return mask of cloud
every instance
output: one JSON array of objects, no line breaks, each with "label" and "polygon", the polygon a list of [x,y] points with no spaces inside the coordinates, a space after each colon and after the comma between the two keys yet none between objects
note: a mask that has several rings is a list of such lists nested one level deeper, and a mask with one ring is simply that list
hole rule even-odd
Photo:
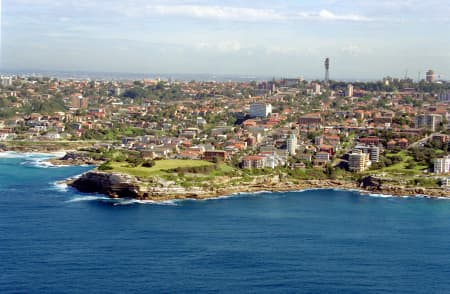
[{"label": "cloud", "polygon": [[136,8],[127,10],[128,15],[151,14],[155,15],[185,17],[191,18],[250,22],[258,21],[262,22],[273,21],[300,20],[304,19],[326,21],[370,21],[372,19],[362,15],[354,14],[336,14],[327,10],[322,10],[314,12],[296,12],[280,11],[272,9],[252,8],[228,6],[189,5],[180,5],[175,4],[171,5],[147,5],[144,10]]},{"label": "cloud", "polygon": [[345,55],[354,56],[358,56],[361,52],[361,48],[359,46],[352,44],[348,44],[350,45],[345,46],[340,49],[341,53],[343,53]]},{"label": "cloud", "polygon": [[198,43],[195,47],[200,50],[206,50],[219,51],[223,53],[237,52],[241,50],[242,46],[240,42],[235,40],[230,40],[232,41],[221,41],[216,43],[206,42],[202,42]]},{"label": "cloud", "polygon": [[191,5],[147,5],[147,11],[160,15],[173,16],[180,16],[205,19],[227,20],[248,21],[258,21],[281,20],[286,19],[286,16],[276,12],[276,11],[269,9],[241,8],[243,7],[213,6]]},{"label": "cloud", "polygon": [[336,14],[328,10],[321,10],[318,12],[300,12],[297,14],[299,18],[304,19],[309,19],[327,21],[343,21],[362,22],[373,21],[374,19],[361,15],[355,14]]}]

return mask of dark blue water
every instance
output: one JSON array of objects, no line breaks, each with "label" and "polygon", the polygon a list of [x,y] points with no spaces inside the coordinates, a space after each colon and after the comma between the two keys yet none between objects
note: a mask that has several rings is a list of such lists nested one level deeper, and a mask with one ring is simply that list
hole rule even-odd
[{"label": "dark blue water", "polygon": [[0,293],[196,293],[232,292],[237,293],[450,293],[450,201],[444,200],[402,198],[382,198],[362,196],[357,193],[327,190],[302,192],[263,194],[216,200],[179,202],[172,205],[161,205],[106,201],[95,195],[84,195],[56,187],[53,182],[87,171],[88,167],[43,168],[36,165],[36,159],[28,158],[0,158]]}]

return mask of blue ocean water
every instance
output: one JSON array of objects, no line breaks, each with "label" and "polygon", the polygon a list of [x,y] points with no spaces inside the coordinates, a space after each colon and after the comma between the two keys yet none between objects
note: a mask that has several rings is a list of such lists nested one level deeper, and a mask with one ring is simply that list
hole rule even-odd
[{"label": "blue ocean water", "polygon": [[70,167],[50,168],[38,161],[46,156],[17,156],[3,153],[0,157],[0,293],[230,293],[450,293],[450,200],[416,198],[387,198],[363,196],[356,192],[327,190],[281,193],[265,193],[204,201],[184,201],[159,205],[138,203],[130,201],[113,202],[99,195],[85,195],[55,184],[55,182],[85,172],[90,167]]}]

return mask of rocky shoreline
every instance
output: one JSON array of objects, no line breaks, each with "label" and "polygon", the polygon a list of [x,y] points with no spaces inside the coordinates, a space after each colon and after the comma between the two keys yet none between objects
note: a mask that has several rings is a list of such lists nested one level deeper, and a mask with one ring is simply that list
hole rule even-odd
[{"label": "rocky shoreline", "polygon": [[163,180],[158,178],[148,179],[140,179],[137,177],[116,173],[112,173],[97,171],[91,171],[84,174],[77,179],[69,180],[67,184],[82,192],[89,193],[99,193],[104,194],[111,198],[130,198],[141,200],[161,201],[187,199],[204,199],[220,197],[240,193],[252,193],[266,191],[274,192],[295,191],[311,189],[331,189],[356,190],[361,193],[372,194],[380,194],[396,196],[408,196],[447,197],[450,199],[450,192],[437,188],[405,187],[374,184],[372,185],[367,182],[354,182],[346,180],[305,180],[295,183],[282,181],[276,182],[265,182],[245,184],[223,188],[216,188],[212,187],[208,188],[195,187],[187,188],[177,185],[173,182]]},{"label": "rocky shoreline", "polygon": [[65,155],[59,158],[51,158],[46,161],[50,163],[57,166],[66,165],[99,165],[103,163],[103,161],[93,159],[86,153],[78,151],[66,151]]},{"label": "rocky shoreline", "polygon": [[[261,180],[235,186],[218,188],[210,187],[206,189],[202,187],[185,188],[172,182],[158,178],[146,179],[123,174],[94,170],[84,174],[76,179],[70,179],[64,182],[81,192],[90,193],[99,193],[104,194],[111,198],[131,198],[141,200],[164,201],[178,199],[205,199],[231,195],[238,193],[252,193],[264,191],[279,192],[312,189],[331,189],[356,190],[361,193],[411,197],[422,196],[440,198],[450,198],[450,191],[439,188],[428,188],[397,185],[369,176],[358,181],[346,180],[305,180],[293,182],[287,180],[273,179],[266,177]],[[65,155],[59,158],[52,158],[45,160],[54,165],[99,165],[104,162],[90,158],[86,152],[65,150]]]}]

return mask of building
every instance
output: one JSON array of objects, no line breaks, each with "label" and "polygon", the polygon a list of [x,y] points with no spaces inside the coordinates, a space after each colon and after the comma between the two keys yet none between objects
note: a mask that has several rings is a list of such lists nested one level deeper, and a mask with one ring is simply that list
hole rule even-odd
[{"label": "building", "polygon": [[349,170],[353,172],[362,172],[366,170],[370,164],[369,158],[369,154],[364,153],[360,150],[355,149],[349,156]]},{"label": "building", "polygon": [[316,95],[320,95],[321,93],[321,85],[319,83],[315,83],[314,86],[314,94]]},{"label": "building", "polygon": [[369,152],[370,157],[369,158],[371,162],[379,162],[380,158],[380,148],[376,146],[371,146]]},{"label": "building", "polygon": [[380,143],[380,139],[376,136],[367,136],[369,137],[360,138],[359,141],[361,143],[367,145],[378,145]]},{"label": "building", "polygon": [[436,158],[434,161],[434,173],[439,174],[445,173],[449,173],[450,171],[450,156],[445,156],[442,158]]},{"label": "building", "polygon": [[449,136],[444,134],[435,134],[431,137],[431,141],[435,142],[439,144],[444,144],[448,142],[449,142]]},{"label": "building", "polygon": [[7,87],[12,86],[12,77],[6,76],[1,76],[0,79],[0,85],[3,87]]},{"label": "building", "polygon": [[312,126],[317,126],[321,125],[322,121],[322,119],[320,113],[312,113],[301,116],[299,119],[299,125],[305,125],[309,126],[314,125]]},{"label": "building", "polygon": [[450,90],[444,90],[439,93],[438,98],[439,100],[445,102],[449,102],[450,100]]},{"label": "building", "polygon": [[423,128],[428,129],[434,132],[439,129],[439,125],[442,121],[442,116],[437,114],[424,114],[416,116],[415,123],[415,127],[418,128]]},{"label": "building", "polygon": [[114,95],[116,96],[120,96],[124,93],[123,92],[122,88],[118,87],[115,87],[114,90]]},{"label": "building", "polygon": [[272,113],[272,106],[271,104],[261,103],[252,103],[250,106],[250,116],[253,117],[262,117],[264,118],[268,116]]},{"label": "building", "polygon": [[291,134],[287,140],[287,148],[289,155],[294,156],[296,153],[297,146],[298,142],[297,137],[295,134]]},{"label": "building", "polygon": [[442,186],[445,190],[449,191],[450,189],[450,177],[445,177],[440,180],[441,182],[441,188]]},{"label": "building", "polygon": [[216,150],[214,151],[205,151],[203,158],[204,160],[213,162],[216,161],[222,161],[222,162],[226,160],[226,151],[220,150]]},{"label": "building", "polygon": [[242,167],[245,168],[264,168],[265,166],[265,157],[261,156],[245,156],[242,160]]},{"label": "building", "polygon": [[435,74],[433,70],[428,70],[426,73],[426,81],[430,83],[433,83],[435,80]]},{"label": "building", "polygon": [[351,97],[349,98],[353,97],[354,93],[354,86],[352,84],[348,84],[347,87],[346,93],[346,97]]},{"label": "building", "polygon": [[89,100],[88,98],[84,97],[81,95],[73,95],[71,98],[70,103],[71,101],[70,106],[71,108],[80,109],[86,109],[88,108]]},{"label": "building", "polygon": [[314,144],[318,146],[323,144],[324,142],[324,137],[322,136],[316,136],[314,139]]},{"label": "building", "polygon": [[324,166],[328,163],[329,163],[331,158],[329,153],[327,152],[317,152],[315,155],[314,161],[314,165],[317,166]]},{"label": "building", "polygon": [[369,158],[371,162],[378,162],[380,159],[380,147],[371,145],[373,146],[371,146],[359,145],[355,147],[354,150],[360,150],[362,153],[370,155],[369,156]]}]

